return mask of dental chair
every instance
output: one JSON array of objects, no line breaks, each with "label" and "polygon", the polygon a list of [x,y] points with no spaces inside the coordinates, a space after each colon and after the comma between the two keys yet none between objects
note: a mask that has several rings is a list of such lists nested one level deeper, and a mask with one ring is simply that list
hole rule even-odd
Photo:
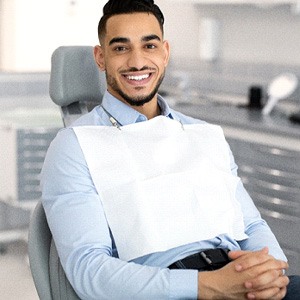
[{"label": "dental chair", "polygon": [[86,113],[96,106],[100,104],[102,97],[106,90],[106,83],[105,74],[98,69],[93,57],[93,47],[89,46],[63,46],[65,47],[60,47],[54,51],[51,61],[51,70],[49,92],[52,101],[61,108],[63,121],[65,126],[69,125],[80,116]]},{"label": "dental chair", "polygon": [[[61,108],[62,116],[65,126],[67,126],[80,116],[88,112],[96,105],[100,104],[103,95],[106,89],[105,74],[99,72],[98,68],[93,59],[93,47],[85,46],[69,46],[67,47],[60,47],[54,51],[51,61],[51,70],[49,90],[51,99]],[[28,252],[31,271],[35,286],[40,299],[45,300],[77,300],[79,299],[69,282],[60,263],[57,251],[50,231],[42,204],[39,201],[32,215],[29,230]]]}]

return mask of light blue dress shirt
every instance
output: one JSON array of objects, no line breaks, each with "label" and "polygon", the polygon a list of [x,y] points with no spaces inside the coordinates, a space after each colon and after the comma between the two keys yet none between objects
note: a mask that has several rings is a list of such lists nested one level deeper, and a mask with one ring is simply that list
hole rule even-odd
[{"label": "light blue dress shirt", "polygon": [[[155,299],[197,299],[198,285],[198,272],[194,270],[168,270],[167,266],[180,259],[204,249],[220,247],[235,250],[239,249],[256,250],[268,246],[272,255],[277,258],[287,260],[272,232],[260,215],[242,184],[238,185],[236,196],[241,205],[244,217],[245,231],[249,238],[238,242],[225,235],[219,236],[211,240],[201,241],[171,249],[165,252],[155,253],[126,262],[119,259],[110,230],[105,217],[105,213],[89,172],[85,159],[72,127],[60,131],[49,147],[42,172],[42,200],[50,228],[52,232],[63,267],[70,282],[81,299],[108,299],[112,300],[123,299]],[[147,120],[146,117],[106,92],[103,99],[102,105],[109,114],[122,125],[126,125]],[[97,125],[112,126],[108,115],[101,106],[97,106],[93,111],[77,120],[72,126]],[[163,98],[159,96],[159,104],[163,115],[180,121],[184,124],[203,123],[202,121],[186,116],[169,108]],[[232,174],[237,175],[237,168],[229,148],[231,159]]]}]

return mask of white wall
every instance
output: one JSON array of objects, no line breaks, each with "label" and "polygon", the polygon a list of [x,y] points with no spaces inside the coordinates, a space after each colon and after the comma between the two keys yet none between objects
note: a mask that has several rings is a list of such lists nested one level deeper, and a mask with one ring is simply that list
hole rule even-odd
[{"label": "white wall", "polygon": [[170,0],[156,0],[155,2],[159,5],[165,17],[165,38],[170,41],[172,54],[172,57],[193,57],[198,54],[198,25],[199,17],[198,12],[193,5],[181,4],[177,2],[173,2]]},{"label": "white wall", "polygon": [[247,8],[222,9],[220,8],[213,10],[202,10],[201,15],[210,14],[215,16],[221,20],[223,25],[223,58],[230,61],[253,62],[268,62],[276,64],[281,64],[300,65],[300,15],[295,16],[291,12],[288,6],[271,9]]},{"label": "white wall", "polygon": [[[209,16],[221,21],[221,51],[220,58],[225,61],[281,64],[300,65],[300,15],[293,15],[287,5],[266,10],[248,6],[223,6],[182,4],[176,1],[168,0],[155,0],[162,9],[166,17],[165,30],[165,36],[171,43],[172,59],[183,57],[192,59],[199,58],[199,49],[201,44],[199,28],[200,21]],[[97,43],[97,24],[102,12],[102,8],[107,0],[0,0],[0,70],[24,72],[33,71],[48,71],[50,67],[50,60],[51,54],[55,48],[61,45],[93,45]]]},{"label": "white wall", "polygon": [[281,64],[300,65],[300,15],[294,15],[291,11],[290,7],[286,5],[273,8],[265,9],[244,5],[245,6],[213,5],[197,5],[167,0],[157,0],[164,12],[166,20],[166,38],[170,40],[173,52],[173,58],[182,57],[199,58],[199,49],[201,41],[199,41],[199,28],[200,20],[207,17],[212,17],[220,20],[222,28],[221,33],[221,59],[228,61],[254,63],[261,62],[275,64]]},{"label": "white wall", "polygon": [[93,45],[97,43],[97,26],[105,0],[18,0],[1,0],[0,23],[1,36],[0,51],[1,55],[0,70],[7,71],[27,72],[34,71],[48,71],[50,68],[50,58],[54,49],[61,45]]}]

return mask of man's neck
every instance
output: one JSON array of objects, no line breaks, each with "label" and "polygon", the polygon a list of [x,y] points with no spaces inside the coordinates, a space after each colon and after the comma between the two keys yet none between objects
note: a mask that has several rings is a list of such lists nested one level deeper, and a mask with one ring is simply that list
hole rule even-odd
[{"label": "man's neck", "polygon": [[131,106],[132,108],[136,110],[140,113],[146,116],[148,120],[153,118],[161,114],[161,110],[158,104],[158,103],[157,99],[154,99],[149,102],[145,104],[142,106]]},{"label": "man's neck", "polygon": [[120,101],[127,105],[133,109],[146,116],[148,120],[149,120],[159,115],[161,115],[161,109],[158,103],[158,95],[156,94],[152,100],[148,102],[141,106],[137,105],[131,105],[123,99],[108,90],[109,93],[114,97]]}]

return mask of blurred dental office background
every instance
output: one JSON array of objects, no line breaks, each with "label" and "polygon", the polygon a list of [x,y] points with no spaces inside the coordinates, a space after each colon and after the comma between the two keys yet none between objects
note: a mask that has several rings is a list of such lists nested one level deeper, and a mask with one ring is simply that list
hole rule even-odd
[{"label": "blurred dental office background", "polygon": [[[171,106],[185,113],[222,126],[239,166],[239,174],[263,216],[267,220],[277,236],[290,261],[291,273],[300,274],[300,170],[300,90],[298,82],[300,78],[300,0],[156,0],[165,15],[165,37],[171,44],[171,61],[160,92],[167,98]],[[64,45],[97,45],[97,26],[105,0],[0,0],[0,253],[0,281],[1,299],[38,299],[31,276],[27,256],[27,233],[31,213],[40,197],[39,174],[47,148],[58,130],[63,126],[59,109],[51,100],[48,94],[48,85],[50,73],[51,54],[58,47]],[[273,104],[268,112],[263,110],[267,103]]]}]

